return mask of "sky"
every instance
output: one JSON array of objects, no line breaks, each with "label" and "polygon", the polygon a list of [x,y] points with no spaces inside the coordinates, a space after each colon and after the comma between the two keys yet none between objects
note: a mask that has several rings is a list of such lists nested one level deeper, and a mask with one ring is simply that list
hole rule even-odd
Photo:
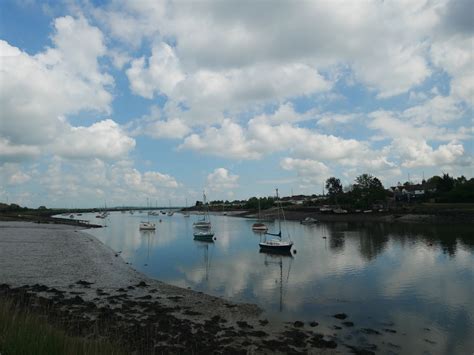
[{"label": "sky", "polygon": [[409,180],[415,182],[434,175],[473,176],[474,32],[474,2],[469,0],[327,1],[238,0],[234,1],[68,0],[63,1],[5,0],[0,3],[0,201],[35,207],[84,207],[158,204],[180,206],[200,200],[204,189],[209,199],[231,200],[273,195],[277,186],[282,195],[321,193],[326,179],[335,175],[347,187],[359,174],[368,173],[378,177],[386,187]]}]

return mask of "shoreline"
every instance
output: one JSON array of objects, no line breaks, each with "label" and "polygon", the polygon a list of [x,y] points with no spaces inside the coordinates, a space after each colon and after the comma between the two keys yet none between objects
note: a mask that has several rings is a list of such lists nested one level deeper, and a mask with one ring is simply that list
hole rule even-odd
[{"label": "shoreline", "polygon": [[[378,223],[403,223],[426,224],[474,224],[474,212],[468,211],[437,211],[436,213],[428,211],[386,212],[358,213],[335,214],[333,213],[323,213],[312,210],[307,210],[285,209],[285,216],[286,220],[295,221],[300,221],[308,217],[314,218],[319,222],[333,222]],[[226,216],[233,217],[239,217],[253,219],[258,219],[258,215],[257,211],[233,211]],[[272,220],[277,218],[277,214],[276,209],[269,209],[261,212],[262,220]],[[221,215],[223,213],[210,211],[212,213]]]},{"label": "shoreline", "polygon": [[46,316],[50,322],[65,327],[67,332],[74,335],[106,337],[122,346],[128,351],[141,353],[166,352],[180,352],[207,353],[217,351],[237,353],[331,353],[343,344],[332,335],[325,335],[317,332],[316,322],[311,326],[297,321],[293,323],[264,320],[261,310],[256,305],[233,302],[199,292],[170,285],[147,277],[129,266],[118,254],[94,237],[70,226],[37,224],[24,222],[0,222],[0,297],[14,300],[17,304]]}]

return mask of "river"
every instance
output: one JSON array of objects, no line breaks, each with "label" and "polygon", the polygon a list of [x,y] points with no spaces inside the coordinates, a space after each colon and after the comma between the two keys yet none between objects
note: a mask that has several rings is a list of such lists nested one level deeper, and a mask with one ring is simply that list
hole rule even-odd
[{"label": "river", "polygon": [[[294,243],[293,254],[289,256],[272,255],[259,252],[258,242],[263,236],[252,232],[251,225],[256,221],[229,216],[211,216],[216,239],[211,243],[194,241],[192,223],[199,218],[196,214],[186,219],[181,213],[148,217],[145,212],[133,214],[114,212],[105,219],[97,219],[94,214],[84,214],[81,218],[107,227],[88,231],[121,255],[123,259],[148,276],[171,284],[222,297],[233,301],[255,303],[265,310],[267,318],[288,321],[319,322],[317,331],[327,334],[334,334],[346,343],[362,346],[369,344],[384,353],[471,354],[474,348],[474,242],[472,226],[456,225],[397,224],[377,223],[321,223],[314,225],[302,225],[297,222],[285,222],[283,228],[283,238],[290,238]],[[157,224],[157,231],[139,231],[139,222],[149,219]],[[346,324],[332,316],[338,313],[347,313]],[[272,231],[277,226],[271,221],[269,226]]]}]

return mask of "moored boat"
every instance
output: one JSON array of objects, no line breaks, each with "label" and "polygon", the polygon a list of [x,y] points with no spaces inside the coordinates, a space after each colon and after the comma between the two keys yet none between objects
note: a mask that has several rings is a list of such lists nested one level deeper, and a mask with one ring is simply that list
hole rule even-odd
[{"label": "moored boat", "polygon": [[278,219],[279,233],[270,233],[266,232],[265,234],[275,236],[279,238],[277,239],[266,240],[259,242],[260,250],[266,252],[277,252],[275,253],[284,252],[290,252],[293,245],[293,242],[289,239],[285,241],[281,239],[282,235],[281,224],[281,219],[280,214],[284,218],[284,212],[279,199],[278,193],[278,189],[276,189],[276,200],[278,208]]},{"label": "moored boat", "polygon": [[156,225],[154,223],[147,221],[149,222],[141,222],[139,226],[139,229],[142,230],[154,230],[156,229]]},{"label": "moored boat", "polygon": [[315,224],[318,223],[318,220],[314,218],[310,217],[306,217],[306,218],[300,221],[300,224],[307,225]]}]

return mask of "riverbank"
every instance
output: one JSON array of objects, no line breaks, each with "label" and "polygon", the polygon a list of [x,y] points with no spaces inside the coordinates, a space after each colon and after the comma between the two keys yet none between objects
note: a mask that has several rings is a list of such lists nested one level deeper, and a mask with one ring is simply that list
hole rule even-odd
[{"label": "riverbank", "polygon": [[[410,208],[379,212],[375,211],[355,213],[344,213],[340,214],[330,213],[320,213],[319,208],[303,207],[289,207],[284,209],[285,217],[287,220],[300,221],[308,217],[314,218],[322,222],[373,222],[396,223],[410,223],[441,224],[474,223],[474,205],[470,204],[462,205],[463,204],[437,205],[427,205],[415,206]],[[259,214],[255,211],[234,211],[228,215],[247,218],[257,218]],[[276,219],[278,212],[276,208],[273,208],[261,211],[261,219]]]},{"label": "riverbank", "polygon": [[301,322],[287,323],[270,322],[262,316],[262,311],[255,305],[234,303],[198,292],[169,285],[149,278],[131,268],[120,256],[120,252],[115,252],[93,237],[72,226],[41,224],[22,222],[0,222],[0,297],[13,300],[15,304],[46,316],[51,323],[64,329],[68,334],[86,337],[104,337],[120,345],[130,352],[147,353],[207,353],[216,351],[226,353],[330,353],[342,345],[334,335],[325,335],[317,332],[317,322],[306,324]]}]

